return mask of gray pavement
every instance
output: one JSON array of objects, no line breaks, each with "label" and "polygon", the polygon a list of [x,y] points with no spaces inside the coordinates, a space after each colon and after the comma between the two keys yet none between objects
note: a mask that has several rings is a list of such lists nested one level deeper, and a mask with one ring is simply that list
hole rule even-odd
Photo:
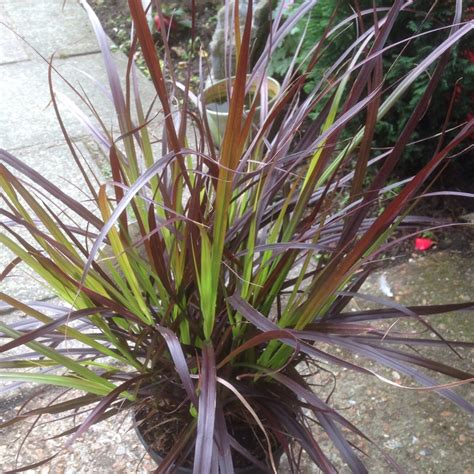
[{"label": "gray pavement", "polygon": [[[48,81],[48,65],[44,58],[49,59],[54,52],[54,66],[75,89],[92,102],[109,130],[116,131],[117,127],[112,103],[109,95],[107,78],[98,44],[86,13],[78,0],[0,0],[0,146],[26,162],[71,195],[77,196],[84,184],[74,164],[66,145],[51,103]],[[96,174],[100,174],[100,153],[85,126],[77,119],[70,105],[64,99],[60,105],[61,114],[69,132]],[[11,276],[1,283],[2,291],[13,294],[24,301],[49,298],[52,293],[29,273],[26,268],[20,265]],[[93,117],[75,92],[56,74],[53,81],[56,95],[59,99],[65,96],[70,99],[88,116]],[[150,82],[141,76],[140,83],[146,106],[154,97],[154,91]],[[114,51],[113,55],[122,78],[125,76],[127,59],[123,53]],[[0,248],[0,272],[13,256],[5,249]],[[82,200],[87,201],[87,195]]]}]

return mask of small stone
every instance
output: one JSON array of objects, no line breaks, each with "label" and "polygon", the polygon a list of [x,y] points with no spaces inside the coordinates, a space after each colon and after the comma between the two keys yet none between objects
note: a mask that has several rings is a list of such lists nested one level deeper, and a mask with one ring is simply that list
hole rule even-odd
[{"label": "small stone", "polygon": [[474,223],[474,213],[467,213],[469,214],[462,215],[461,218],[462,219],[468,222],[473,223]]},{"label": "small stone", "polygon": [[401,378],[401,377],[399,373],[395,371],[392,371],[391,374],[393,378],[393,379],[398,380],[402,379]]},{"label": "small stone", "polygon": [[116,450],[116,455],[121,456],[125,454],[126,454],[127,451],[125,447],[123,446],[119,446]]},{"label": "small stone", "polygon": [[419,454],[422,456],[431,456],[433,454],[433,450],[429,448],[425,448],[421,450],[420,449]]},{"label": "small stone", "polygon": [[453,412],[448,411],[444,411],[440,413],[441,416],[447,418],[447,417],[451,417],[453,414]]},{"label": "small stone", "polygon": [[461,443],[464,443],[466,440],[466,436],[464,434],[460,434],[458,438]]},{"label": "small stone", "polygon": [[397,449],[402,447],[402,443],[399,440],[395,439],[391,439],[384,443],[385,445],[388,449]]},{"label": "small stone", "polygon": [[416,444],[419,440],[416,436],[412,436],[412,444]]}]

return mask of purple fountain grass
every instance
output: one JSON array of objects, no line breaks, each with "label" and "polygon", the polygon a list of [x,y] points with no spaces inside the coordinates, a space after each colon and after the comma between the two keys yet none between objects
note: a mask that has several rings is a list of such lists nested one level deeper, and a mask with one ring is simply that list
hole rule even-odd
[{"label": "purple fountain grass", "polygon": [[[454,390],[458,384],[473,382],[473,375],[405,349],[406,345],[458,348],[474,347],[474,343],[445,340],[428,321],[431,315],[474,309],[474,302],[406,307],[389,299],[360,296],[358,291],[399,229],[418,230],[441,222],[408,214],[446,160],[462,152],[474,128],[474,121],[460,125],[455,134],[442,130],[437,151],[414,178],[393,184],[390,180],[448,64],[450,50],[474,28],[472,22],[462,22],[460,0],[443,43],[433,46],[432,52],[389,91],[384,88],[383,54],[398,14],[412,2],[395,1],[391,8],[359,12],[374,21],[311,92],[304,92],[305,80],[338,27],[328,30],[303,67],[292,65],[273,104],[257,114],[258,92],[248,105],[248,92],[252,83],[265,94],[265,78],[270,56],[284,37],[316,2],[306,1],[283,23],[280,6],[261,57],[251,69],[252,1],[241,32],[238,4],[225,3],[230,16],[228,55],[236,54],[235,78],[228,77],[229,108],[225,132],[218,147],[213,142],[203,99],[204,69],[197,101],[190,90],[190,73],[184,84],[178,84],[170,56],[158,57],[141,0],[128,0],[134,28],[124,90],[104,32],[92,9],[83,1],[101,48],[118,125],[118,133],[111,133],[86,97],[80,99],[90,115],[76,112],[108,155],[112,178],[96,185],[78,156],[60,112],[61,108],[50,78],[57,73],[53,59],[47,60],[52,101],[65,139],[86,182],[95,210],[89,209],[8,152],[0,149],[0,183],[3,201],[0,242],[17,256],[0,274],[3,281],[21,260],[40,276],[66,304],[54,310],[1,293],[1,310],[14,308],[27,316],[21,325],[0,322],[2,379],[62,386],[68,399],[24,412],[0,425],[5,427],[37,415],[82,410],[88,416],[65,434],[69,445],[95,423],[130,409],[147,432],[173,408],[177,421],[157,472],[165,472],[178,466],[192,466],[195,473],[228,472],[245,467],[275,472],[281,453],[286,453],[291,472],[299,472],[301,448],[323,472],[337,472],[334,464],[317,439],[317,432],[324,432],[352,472],[368,472],[353,435],[380,449],[309,385],[298,369],[306,362],[339,366],[395,384],[359,360],[343,354],[356,354],[409,376],[417,385],[433,390],[472,414],[474,408]],[[397,102],[402,101],[417,78],[429,72],[430,81],[399,137],[382,155],[372,148],[375,125]],[[156,93],[155,104],[145,104],[139,90],[133,58],[138,49],[144,57]],[[385,333],[380,323],[397,318],[409,319],[437,335],[436,339],[404,333]],[[350,312],[347,307],[355,296],[370,298],[379,308]],[[365,122],[356,135],[347,138],[348,124],[363,117]],[[50,201],[56,199],[77,224],[70,224]],[[152,131],[158,119],[163,121],[162,135],[156,144]],[[444,385],[434,377],[438,372],[455,380]],[[402,470],[390,456],[381,453],[394,470]],[[56,455],[15,471],[39,466]],[[6,352],[23,346],[22,354]],[[160,17],[160,1],[152,1]],[[193,11],[192,37],[196,35]]]}]

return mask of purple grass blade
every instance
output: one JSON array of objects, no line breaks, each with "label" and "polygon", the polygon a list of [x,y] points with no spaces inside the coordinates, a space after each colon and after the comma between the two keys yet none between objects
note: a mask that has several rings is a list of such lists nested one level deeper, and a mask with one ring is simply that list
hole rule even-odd
[{"label": "purple grass blade", "polygon": [[[264,332],[282,330],[278,326],[266,318],[237,294],[235,294],[228,298],[228,301],[234,309],[244,316],[247,320],[260,330]],[[299,347],[300,351],[318,358],[328,361],[355,371],[370,374],[370,371],[337,357],[302,342],[296,343],[293,339],[279,338],[280,341],[293,348]],[[291,334],[295,334],[293,330]]]},{"label": "purple grass blade", "polygon": [[[85,360],[88,355],[87,359],[90,360],[94,359],[102,355],[98,350],[86,348],[68,348],[66,349],[56,349],[56,352],[60,354],[76,354],[81,356],[81,360]],[[0,358],[0,362],[6,362],[24,360],[24,361],[33,360],[39,358],[38,353],[34,352],[27,352],[8,356],[3,356]]]},{"label": "purple grass blade", "polygon": [[217,453],[219,465],[219,470],[220,474],[234,474],[234,469],[230,444],[224,413],[222,405],[219,403],[217,404],[216,413],[215,438],[217,446]]},{"label": "purple grass blade", "polygon": [[[451,377],[460,379],[461,380],[468,380],[474,378],[473,374],[455,368],[434,360],[429,359],[413,353],[408,353],[392,348],[382,347],[375,341],[369,341],[363,338],[355,337],[353,339],[354,341],[367,343],[368,346],[374,347],[388,356],[391,356],[398,360],[418,365],[418,366],[423,367],[436,372],[442,373]],[[468,347],[473,347],[474,343],[466,343]],[[433,341],[439,344],[443,344],[443,341]],[[409,338],[407,343],[411,345],[412,343]],[[430,340],[422,340],[425,342],[430,342]],[[384,343],[386,338],[382,337]]]},{"label": "purple grass blade", "polygon": [[209,343],[205,343],[202,350],[202,362],[200,378],[200,390],[197,429],[195,454],[193,472],[195,474],[199,474],[211,472],[213,458],[216,406],[216,367],[213,347]]},{"label": "purple grass blade", "polygon": [[280,373],[272,373],[271,376],[290,389],[299,399],[304,400],[312,406],[312,409],[315,414],[320,413],[329,418],[329,417],[345,428],[372,444],[375,448],[379,450],[387,462],[394,468],[396,472],[403,473],[403,469],[397,464],[395,460],[381,449],[378,445],[338,412],[332,409],[316,395],[299,374],[296,375],[296,380]]},{"label": "purple grass blade", "polygon": [[175,368],[181,380],[189,398],[195,407],[198,406],[198,402],[194,385],[190,376],[189,369],[181,345],[177,336],[168,328],[157,325],[157,329],[165,340],[175,365]]},{"label": "purple grass blade", "polygon": [[[397,361],[392,355],[387,355],[382,348],[377,348],[361,344],[347,338],[340,338],[333,336],[328,336],[326,341],[352,351],[407,375],[422,385],[429,387],[435,387],[439,384],[433,379],[405,364]],[[474,406],[450,389],[432,389],[436,392],[454,403],[470,414],[474,414]],[[412,359],[414,364],[416,364],[415,359]]]},{"label": "purple grass blade", "polygon": [[288,413],[286,409],[281,405],[271,404],[270,409],[276,415],[288,434],[295,438],[298,442],[308,454],[314,462],[324,473],[331,474],[335,474],[338,472],[325,454],[315,439],[311,431],[305,426],[296,420],[293,413]]},{"label": "purple grass blade", "polygon": [[388,306],[396,309],[405,314],[414,318],[422,324],[429,330],[432,332],[449,347],[455,353],[460,357],[456,350],[445,339],[433,326],[426,322],[423,318],[419,317],[416,313],[411,312],[404,306],[391,299],[360,293],[355,294],[347,292],[341,292],[341,295],[346,296],[351,296],[357,298],[359,298],[385,306]]},{"label": "purple grass blade", "polygon": [[109,82],[114,104],[122,133],[128,132],[127,119],[127,113],[125,101],[116,65],[112,57],[110,50],[108,38],[104,31],[102,26],[94,11],[92,9],[86,1],[81,1],[81,4],[86,11],[100,47]]},{"label": "purple grass blade", "polygon": [[327,414],[317,411],[316,410],[315,414],[327,434],[341,454],[342,458],[348,465],[353,473],[358,473],[362,474],[369,473],[367,469],[355,453],[341,431]]},{"label": "purple grass blade", "polygon": [[237,452],[244,458],[250,461],[251,464],[260,471],[266,473],[272,474],[272,470],[254,456],[243,446],[233,437],[229,434],[229,443],[233,450]]},{"label": "purple grass blade", "polygon": [[[328,335],[321,332],[306,329],[302,331],[289,331],[294,335],[304,340],[316,342],[321,342],[329,344],[336,344],[336,341],[350,341],[356,343],[362,348],[366,346],[368,350],[373,349],[382,353],[386,353],[390,355],[395,359],[401,360],[430,369],[431,370],[464,380],[471,378],[472,374],[464,372],[441,363],[412,354],[406,353],[383,347],[379,344],[384,342],[386,335],[381,335],[377,341],[372,338],[373,344],[359,344],[358,341],[365,341],[364,337],[357,336],[349,337],[341,337],[337,335]],[[411,339],[407,337],[399,339],[401,343],[410,344]],[[432,341],[443,345],[445,341]],[[466,343],[469,348],[473,345],[469,343]],[[432,385],[437,385],[434,381]]]},{"label": "purple grass blade", "polygon": [[103,226],[103,222],[95,215],[84,206],[74,199],[70,197],[32,168],[16,158],[5,150],[0,149],[0,162],[3,162],[9,165],[19,172],[31,179],[35,183],[41,187],[50,194],[62,202],[64,206],[73,211],[92,225],[99,229]]},{"label": "purple grass blade", "polygon": [[42,336],[50,333],[57,328],[75,320],[88,316],[91,316],[95,314],[101,314],[104,316],[111,312],[106,308],[90,308],[76,311],[72,311],[57,319],[17,338],[1,346],[0,347],[0,353],[5,352],[9,350],[26,344],[37,339]]},{"label": "purple grass blade", "polygon": [[[450,346],[459,347],[470,349],[474,349],[474,342],[447,340],[446,342],[442,340],[428,339],[408,337],[385,335],[387,334],[381,332],[376,335],[358,335],[352,334],[351,336],[356,340],[365,342],[369,344],[379,343],[388,344],[407,344],[411,345],[434,346],[446,345],[448,342]],[[339,334],[335,330],[334,333]]]},{"label": "purple grass blade", "polygon": [[280,43],[290,31],[294,28],[301,18],[308,14],[311,9],[317,4],[317,0],[310,0],[301,4],[284,23],[271,37],[271,42],[266,45],[259,59],[255,65],[251,76],[248,82],[250,84],[252,83],[257,75],[261,74],[261,69],[265,67],[265,64],[270,56],[276,49]]},{"label": "purple grass blade", "polygon": [[[59,100],[75,117],[84,127],[85,129],[89,131],[91,135],[105,153],[107,154],[111,146],[111,140],[102,133],[102,132],[82,110],[71,100],[64,94],[58,92],[56,94]],[[95,193],[93,197],[97,198],[94,187],[90,186],[91,192]],[[76,154],[74,148],[71,143],[70,150],[74,150],[74,154]],[[82,175],[86,178],[88,174],[83,171]],[[59,117],[59,110],[56,112]],[[78,159],[75,162],[80,163]],[[65,128],[63,133],[66,133]]]},{"label": "purple grass blade", "polygon": [[[388,319],[412,317],[393,308],[384,308],[380,309],[368,310],[337,314],[329,318],[331,322],[342,321],[348,322],[375,321]],[[445,313],[466,311],[474,309],[474,302],[468,302],[464,303],[420,306],[409,306],[405,307],[412,313],[414,313],[420,316],[431,316]]]}]

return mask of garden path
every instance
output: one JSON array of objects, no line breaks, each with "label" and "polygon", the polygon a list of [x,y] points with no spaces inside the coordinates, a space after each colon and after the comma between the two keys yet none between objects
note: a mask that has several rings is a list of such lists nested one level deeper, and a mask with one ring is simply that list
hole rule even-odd
[{"label": "garden path", "polygon": [[[54,67],[84,96],[89,98],[107,126],[115,127],[114,112],[110,97],[102,86],[108,83],[98,44],[86,13],[77,0],[0,0],[0,146],[40,172],[67,193],[74,196],[83,194],[83,202],[87,202],[88,196],[83,193],[84,183],[75,166],[61,131],[51,102],[48,81],[48,61],[54,53]],[[66,103],[60,107],[69,134],[74,140],[83,156],[94,158],[89,164],[93,170],[100,173],[101,163],[101,154],[83,124],[76,118],[70,105]],[[50,298],[51,292],[38,282],[20,265],[11,276],[2,282],[2,291],[12,294],[24,301]],[[65,95],[77,105],[81,105],[79,97],[57,75],[53,78],[54,88],[58,98]],[[153,86],[142,75],[140,83],[145,104],[154,97]],[[122,78],[125,74],[127,59],[122,52],[116,50],[113,54]],[[13,256],[4,248],[0,248],[0,268],[4,268]],[[87,113],[87,109],[82,105],[81,110]],[[159,125],[155,133],[159,134]]]}]

